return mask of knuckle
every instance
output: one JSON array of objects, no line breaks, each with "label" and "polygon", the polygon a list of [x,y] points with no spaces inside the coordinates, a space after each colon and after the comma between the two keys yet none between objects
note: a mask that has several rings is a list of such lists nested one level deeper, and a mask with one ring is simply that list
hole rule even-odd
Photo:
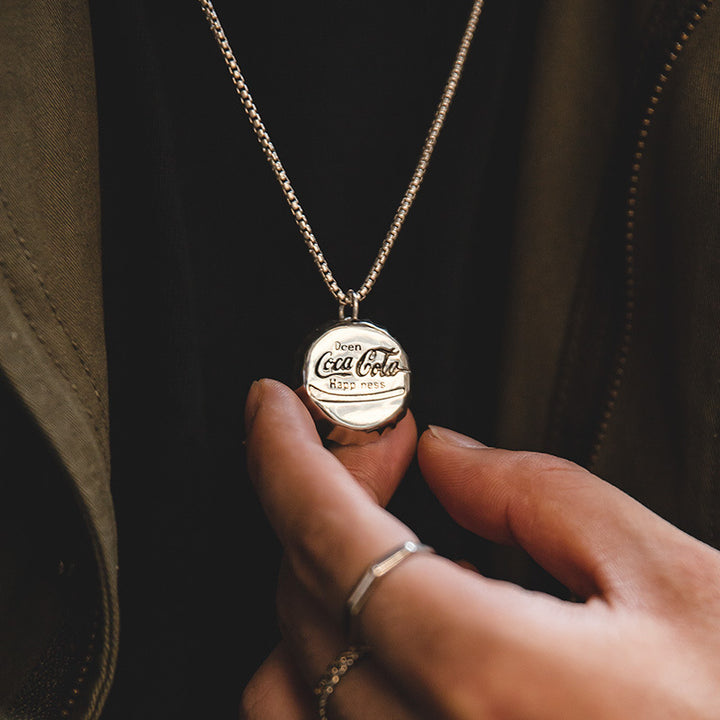
[{"label": "knuckle", "polygon": [[660,594],[662,610],[674,621],[684,622],[685,611],[694,609],[705,618],[711,619],[715,624],[720,616],[720,554],[712,548],[686,536],[678,538],[679,546],[667,547],[662,559],[661,577],[657,581],[663,590]]},{"label": "knuckle", "polygon": [[567,513],[568,508],[587,497],[587,493],[594,492],[595,485],[588,482],[591,476],[588,472],[570,461],[550,455],[531,452],[523,452],[514,458],[515,465],[512,471],[513,480],[518,483],[520,492],[515,492],[507,511],[507,519],[511,534],[517,544],[523,544],[520,538],[533,537],[550,519]]},{"label": "knuckle", "polygon": [[591,476],[587,471],[569,460],[541,453],[524,453],[522,457],[517,460],[517,477],[522,478],[524,492],[524,499],[528,509],[533,508],[538,509],[549,504],[567,505],[570,497],[574,496],[578,498],[592,488],[587,482]]},{"label": "knuckle", "polygon": [[535,452],[523,452],[516,455],[516,469],[519,474],[530,479],[542,479],[548,482],[566,482],[568,473],[583,472],[580,467],[568,460],[547,454]]},{"label": "knuckle", "polygon": [[288,558],[295,575],[303,585],[310,589],[325,588],[333,576],[333,566],[342,550],[339,540],[342,536],[341,527],[345,524],[343,516],[331,507],[318,507],[311,513],[305,514],[296,520],[292,531],[293,541],[288,547]]}]

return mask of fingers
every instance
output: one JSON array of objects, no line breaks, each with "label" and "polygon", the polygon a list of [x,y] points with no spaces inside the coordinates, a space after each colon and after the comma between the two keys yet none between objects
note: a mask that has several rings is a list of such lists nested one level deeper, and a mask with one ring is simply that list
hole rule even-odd
[{"label": "fingers", "polygon": [[[483,577],[436,556],[419,553],[378,580],[360,616],[360,631],[371,649],[371,662],[352,669],[340,689],[346,693],[339,717],[367,717],[365,699],[388,678],[389,697],[398,697],[400,712],[407,710],[404,698],[416,698],[432,717],[475,720],[493,717],[689,717],[663,695],[653,702],[657,689],[675,685],[657,678],[693,679],[710,655],[683,648],[704,639],[702,631],[687,631],[693,624],[677,575],[719,576],[717,553],[700,559],[699,545],[614,488],[572,464],[552,457],[488,449],[438,429],[422,437],[418,451],[421,468],[438,496],[462,524],[493,540],[519,543],[577,593],[636,602],[629,612],[626,602],[567,603]],[[292,390],[266,380],[253,388],[248,400],[248,457],[252,476],[269,517],[287,551],[296,591],[286,589],[280,601],[285,633],[292,644],[293,657],[302,659],[307,689],[337,651],[344,649],[342,611],[346,598],[367,565],[412,537],[411,531],[375,503],[397,481],[412,446],[413,428],[384,436],[368,457],[381,459],[375,466],[361,461],[352,471],[353,449],[337,457],[322,446],[309,415]],[[306,713],[293,669],[274,656],[251,690],[258,698],[274,684],[285,689],[272,712],[304,720]],[[668,589],[686,604],[671,605],[662,621],[642,603],[667,604]],[[705,617],[712,582],[694,581],[704,592],[705,603],[697,603],[696,617]],[[365,491],[354,475],[370,489],[379,475],[379,489]],[[368,715],[384,717],[382,707]]]},{"label": "fingers", "polygon": [[[337,458],[323,447],[307,409],[290,389],[274,381],[263,380],[253,386],[248,398],[247,409],[248,438],[247,445],[250,472],[266,512],[287,552],[296,573],[304,584],[338,614],[360,572],[376,557],[414,537],[411,531],[395,518],[379,507]],[[365,484],[380,500],[384,500],[390,487],[398,482],[414,446],[414,425],[409,417],[395,429],[385,432],[377,442],[366,448],[366,462],[370,456],[381,459],[373,464],[383,469],[374,480],[365,474]],[[351,451],[345,450],[342,455],[347,462]]]},{"label": "fingers", "polygon": [[[240,720],[313,720],[318,717],[318,704],[312,690],[318,683],[327,666],[345,646],[343,638],[328,625],[323,614],[286,570],[283,574],[283,613],[281,619],[287,635],[260,667],[245,688],[241,701]],[[337,686],[328,705],[332,717],[382,718],[386,720],[418,720],[419,716],[413,712],[375,665],[371,657],[364,657],[342,678],[342,686]],[[352,712],[362,707],[361,713]]]},{"label": "fingers", "polygon": [[456,521],[465,527],[493,541],[520,545],[551,573],[583,598],[596,594],[639,603],[644,585],[657,583],[657,572],[665,572],[668,548],[690,539],[631,498],[573,463],[545,455],[490,449],[466,437],[441,428],[432,428],[422,436],[418,450],[420,467],[430,487]]},{"label": "fingers", "polygon": [[[527,638],[550,640],[556,625],[557,605],[548,598],[533,598],[519,589],[491,582],[438,556],[419,554],[402,563],[380,581],[381,585],[371,593],[360,617],[360,629],[373,648],[373,657],[407,696],[421,699],[437,717],[463,717],[463,713],[447,713],[448,705],[479,703],[493,678],[493,665],[486,660],[501,648],[514,684],[519,679],[509,649],[525,642]],[[269,380],[255,385],[248,400],[248,462],[261,501],[286,550],[288,560],[299,583],[321,609],[324,622],[337,633],[342,634],[344,603],[364,570],[371,563],[414,536],[411,530],[376,504],[334,455],[325,449],[304,406],[290,389]],[[471,681],[468,661],[475,658],[480,668]],[[309,640],[300,636],[299,645]],[[385,442],[394,442],[391,433]]]},{"label": "fingers", "polygon": [[409,411],[395,428],[384,431],[375,442],[362,445],[336,445],[331,450],[358,482],[370,495],[376,503],[384,507],[388,503],[405,473],[415,453],[417,432],[414,419]]},{"label": "fingers", "polygon": [[[279,620],[284,639],[308,688],[314,688],[331,661],[348,648],[349,643],[342,630],[328,621],[327,613],[296,579],[288,565],[284,563],[280,578],[278,596]],[[372,652],[362,658],[348,671],[334,691],[328,707],[328,715],[332,717],[353,718],[382,718],[386,720],[416,720],[419,716],[410,707],[411,701],[400,694],[387,673],[381,672],[373,657]]]}]

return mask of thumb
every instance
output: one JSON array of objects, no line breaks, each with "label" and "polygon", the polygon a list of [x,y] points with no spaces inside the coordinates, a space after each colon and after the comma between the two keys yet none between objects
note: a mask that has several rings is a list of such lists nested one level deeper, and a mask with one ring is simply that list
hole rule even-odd
[{"label": "thumb", "polygon": [[431,427],[421,438],[418,449],[418,460],[425,479],[440,501],[460,525],[492,541],[521,546],[541,565],[575,593],[586,598],[592,595],[636,597],[640,578],[648,576],[648,564],[663,568],[663,558],[659,549],[679,535],[677,530],[628,496],[575,464],[549,455],[492,449],[466,436],[441,428]]}]

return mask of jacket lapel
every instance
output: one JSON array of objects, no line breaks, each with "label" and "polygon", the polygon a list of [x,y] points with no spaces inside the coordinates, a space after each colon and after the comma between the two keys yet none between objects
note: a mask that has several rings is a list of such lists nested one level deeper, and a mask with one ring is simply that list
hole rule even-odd
[{"label": "jacket lapel", "polygon": [[109,687],[117,645],[116,533],[110,492],[106,370],[102,307],[96,107],[93,62],[88,7],[80,0],[5,0],[0,8],[0,166],[0,368],[44,435],[72,482],[93,542],[101,589],[103,648],[92,704],[98,708]]}]

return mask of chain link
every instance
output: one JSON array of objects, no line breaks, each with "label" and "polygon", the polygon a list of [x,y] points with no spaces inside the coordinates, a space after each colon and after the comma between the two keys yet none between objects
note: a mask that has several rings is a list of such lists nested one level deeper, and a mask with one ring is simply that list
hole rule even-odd
[{"label": "chain link", "polygon": [[354,315],[359,302],[367,297],[383,268],[421,185],[458,84],[485,0],[475,0],[452,67],[423,146],[419,160],[407,189],[398,207],[388,232],[365,280],[357,291],[343,291],[337,282],[313,233],[311,227],[261,118],[211,0],[198,0],[203,10],[224,59],[241,102],[264,153],[274,172],[309,251],[328,289],[342,306],[354,305]]}]

